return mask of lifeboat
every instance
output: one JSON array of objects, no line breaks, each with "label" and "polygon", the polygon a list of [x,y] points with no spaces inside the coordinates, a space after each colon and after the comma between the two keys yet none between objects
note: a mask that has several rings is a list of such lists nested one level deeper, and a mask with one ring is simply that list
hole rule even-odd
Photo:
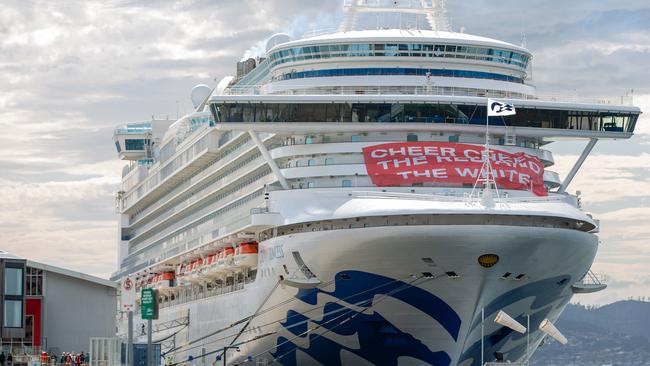
[{"label": "lifeboat", "polygon": [[236,267],[240,269],[251,268],[257,267],[258,259],[258,242],[248,242],[246,243],[242,243],[237,247],[235,251],[233,260]]},{"label": "lifeboat", "polygon": [[217,269],[219,273],[224,274],[232,271],[232,264],[234,253],[234,249],[231,247],[225,247],[220,253],[217,264]]},{"label": "lifeboat", "polygon": [[164,293],[169,291],[174,285],[175,273],[171,271],[167,271],[157,275],[155,282],[155,288],[159,290]]}]

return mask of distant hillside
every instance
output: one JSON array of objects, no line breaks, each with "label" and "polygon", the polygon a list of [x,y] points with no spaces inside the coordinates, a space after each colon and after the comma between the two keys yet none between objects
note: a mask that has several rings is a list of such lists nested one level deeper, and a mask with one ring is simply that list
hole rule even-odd
[{"label": "distant hillside", "polygon": [[531,365],[538,366],[599,366],[612,364],[618,366],[646,365],[650,366],[650,302],[632,301],[620,301],[597,308],[589,308],[579,305],[569,305],[564,312],[556,325],[569,339],[569,345],[563,346],[551,340],[539,348],[532,360]]}]

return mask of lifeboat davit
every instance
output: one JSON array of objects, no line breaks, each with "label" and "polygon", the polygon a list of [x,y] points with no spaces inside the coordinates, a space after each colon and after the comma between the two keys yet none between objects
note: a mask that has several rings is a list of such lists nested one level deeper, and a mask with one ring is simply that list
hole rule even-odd
[{"label": "lifeboat davit", "polygon": [[206,277],[213,279],[217,277],[218,277],[218,271],[217,271],[219,251],[218,253],[209,254],[206,260],[206,264],[204,266],[206,270]]},{"label": "lifeboat davit", "polygon": [[257,267],[258,261],[258,242],[248,242],[246,243],[241,243],[236,249],[234,255],[234,264],[238,269],[252,268]]},{"label": "lifeboat davit", "polygon": [[199,282],[201,279],[201,271],[203,264],[203,258],[199,258],[192,263],[192,268],[190,274],[190,281],[193,282]]},{"label": "lifeboat davit", "polygon": [[220,253],[217,264],[217,269],[219,273],[224,274],[233,271],[232,265],[234,253],[234,249],[231,247],[227,247]]}]

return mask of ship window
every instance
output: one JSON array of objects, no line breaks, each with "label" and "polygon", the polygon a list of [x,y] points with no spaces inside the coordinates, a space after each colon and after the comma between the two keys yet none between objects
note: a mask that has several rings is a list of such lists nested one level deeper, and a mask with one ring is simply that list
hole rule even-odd
[{"label": "ship window", "polygon": [[418,135],[416,134],[408,134],[407,137],[407,141],[412,142],[418,141]]},{"label": "ship window", "polygon": [[313,142],[313,137],[311,136],[309,136],[305,138],[305,144],[312,144]]},{"label": "ship window", "polygon": [[315,183],[310,181],[310,182],[307,183],[307,188],[313,188],[315,187]]},{"label": "ship window", "polygon": [[127,151],[131,151],[144,150],[145,148],[145,143],[149,141],[148,140],[140,139],[126,139],[125,142],[125,148]]},{"label": "ship window", "polygon": [[118,141],[115,141],[115,145],[118,153],[122,152],[121,151],[121,147]]},{"label": "ship window", "polygon": [[457,135],[452,135],[448,137],[448,141],[451,142],[459,142],[459,136]]},{"label": "ship window", "polygon": [[352,187],[352,181],[348,179],[344,179],[343,181],[342,179],[342,187]]},{"label": "ship window", "polygon": [[316,165],[316,161],[313,159],[309,159],[307,163],[307,166],[314,166]]},{"label": "ship window", "polygon": [[330,165],[334,164],[334,158],[326,158],[325,161],[325,165]]},{"label": "ship window", "polygon": [[351,138],[351,142],[361,142],[361,136],[359,135],[352,135]]}]

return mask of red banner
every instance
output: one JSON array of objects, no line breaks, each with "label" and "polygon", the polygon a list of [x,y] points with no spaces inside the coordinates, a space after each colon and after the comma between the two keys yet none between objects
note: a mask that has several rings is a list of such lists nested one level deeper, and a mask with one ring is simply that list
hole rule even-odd
[{"label": "red banner", "polygon": [[[390,143],[365,147],[363,151],[367,171],[373,183],[378,186],[409,186],[413,184],[435,182],[441,183],[470,184],[474,185],[478,178],[487,176],[487,172],[481,169],[483,165],[482,153],[485,147],[476,145],[442,142],[406,142],[402,143]],[[539,158],[523,153],[510,153],[499,150],[490,150],[490,158],[493,174],[498,188],[533,191],[537,196],[546,196],[547,192],[543,180],[544,167]]]}]

